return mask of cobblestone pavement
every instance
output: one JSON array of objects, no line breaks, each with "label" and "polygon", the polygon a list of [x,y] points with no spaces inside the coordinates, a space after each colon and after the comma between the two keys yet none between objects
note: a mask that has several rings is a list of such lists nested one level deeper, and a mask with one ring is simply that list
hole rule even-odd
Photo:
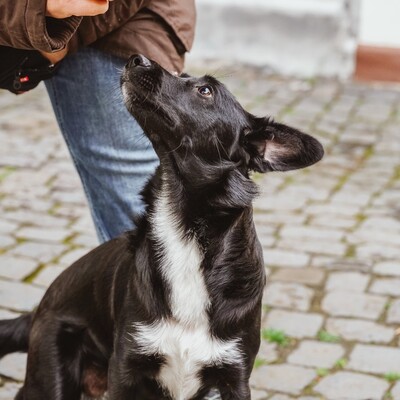
[{"label": "cobblestone pavement", "polygon": [[[325,144],[326,156],[321,163],[308,169],[291,173],[255,176],[263,191],[256,203],[256,221],[269,273],[269,281],[264,297],[262,345],[252,378],[255,400],[321,399],[338,400],[386,399],[400,400],[400,350],[399,346],[400,302],[400,89],[388,86],[375,86],[329,81],[301,81],[269,76],[259,71],[235,67],[235,72],[223,78],[247,108],[258,115],[271,115],[317,136]],[[51,281],[67,266],[97,243],[81,187],[63,143],[43,87],[21,96],[0,92],[0,317],[10,317],[34,307]],[[0,363],[1,382],[0,399],[10,399],[24,376],[25,355],[18,354],[5,357]]]}]

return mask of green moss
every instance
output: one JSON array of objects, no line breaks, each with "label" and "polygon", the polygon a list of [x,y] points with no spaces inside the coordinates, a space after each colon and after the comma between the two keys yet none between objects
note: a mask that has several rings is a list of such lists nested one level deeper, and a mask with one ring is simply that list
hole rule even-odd
[{"label": "green moss", "polygon": [[288,345],[290,341],[288,337],[284,332],[280,330],[270,329],[264,329],[261,334],[263,339],[267,341],[272,343],[276,343],[280,346],[284,346]]},{"label": "green moss", "polygon": [[320,341],[330,343],[335,343],[340,342],[341,338],[339,336],[335,335],[332,334],[326,331],[323,330],[319,332],[317,336]]},{"label": "green moss", "polygon": [[388,382],[393,383],[400,380],[400,372],[386,372],[388,373],[384,374],[384,377]]}]

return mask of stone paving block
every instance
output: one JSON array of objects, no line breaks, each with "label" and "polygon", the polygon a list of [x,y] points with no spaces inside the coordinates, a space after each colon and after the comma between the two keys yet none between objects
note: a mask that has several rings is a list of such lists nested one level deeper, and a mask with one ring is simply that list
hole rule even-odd
[{"label": "stone paving block", "polygon": [[338,242],[332,242],[325,240],[314,240],[310,239],[304,240],[298,241],[300,240],[290,239],[285,238],[278,242],[278,247],[294,250],[301,252],[317,254],[329,255],[336,256],[342,256],[346,253],[347,247],[344,243]]},{"label": "stone paving block", "polygon": [[71,235],[71,231],[64,229],[54,229],[46,228],[28,227],[24,227],[16,232],[16,237],[28,239],[33,241],[46,242],[57,243],[61,242]]},{"label": "stone paving block", "polygon": [[331,291],[325,296],[322,302],[322,309],[329,314],[333,316],[353,317],[371,319],[378,319],[384,309],[387,299],[381,296],[356,293],[351,293],[344,291]]},{"label": "stone paving block", "polygon": [[391,391],[392,399],[393,400],[400,400],[400,382],[397,382],[394,386]]},{"label": "stone paving block", "polygon": [[265,291],[263,303],[270,306],[286,308],[302,311],[308,310],[313,296],[313,290],[298,284],[275,282],[268,285]]},{"label": "stone paving block", "polygon": [[261,340],[259,352],[258,351],[257,357],[265,362],[269,364],[274,362],[278,360],[279,357],[277,349],[277,344],[275,343],[271,343],[265,340]]},{"label": "stone paving block", "polygon": [[37,306],[41,299],[44,293],[44,290],[33,286],[28,284],[10,281],[6,281],[0,280],[0,307],[22,312],[25,311],[30,311]]},{"label": "stone paving block", "polygon": [[27,355],[22,353],[14,353],[4,356],[0,361],[0,375],[2,375],[17,381],[23,381],[25,377]]},{"label": "stone paving block", "polygon": [[310,256],[306,254],[299,252],[300,253],[278,249],[273,249],[269,248],[269,249],[264,250],[264,260],[267,265],[271,267],[274,266],[281,267],[302,268],[308,265],[310,260]]},{"label": "stone paving block", "polygon": [[251,399],[254,400],[263,400],[267,399],[268,395],[268,394],[266,391],[253,389],[251,391]]},{"label": "stone paving block", "polygon": [[0,249],[3,248],[3,249],[11,246],[15,244],[16,244],[16,239],[9,235],[6,235],[0,234]]},{"label": "stone paving block", "polygon": [[21,280],[33,272],[38,266],[38,262],[31,259],[9,256],[5,254],[0,255],[0,276],[8,279],[17,280]]},{"label": "stone paving block", "polygon": [[276,394],[272,396],[269,400],[293,400],[293,397],[291,396],[286,395],[282,394]]},{"label": "stone paving block", "polygon": [[344,234],[341,230],[328,229],[309,227],[311,226],[286,226],[280,231],[280,235],[283,239],[285,237],[293,238],[297,238],[301,239],[308,238],[320,240],[330,240],[335,241],[339,240],[339,241],[343,238]]},{"label": "stone paving block", "polygon": [[375,265],[373,269],[374,273],[375,273],[379,275],[398,276],[400,277],[400,262],[396,261],[387,261],[385,262],[380,262]]},{"label": "stone paving block", "polygon": [[291,268],[279,268],[270,278],[270,280],[275,281],[291,282],[309,285],[314,286],[318,286],[323,281],[325,276],[325,272],[319,269],[313,268],[301,268],[297,269]]},{"label": "stone paving block", "polygon": [[44,227],[53,228],[62,228],[66,227],[69,223],[68,219],[53,216],[43,213],[34,213],[30,211],[24,210],[18,210],[20,211],[7,212],[7,219],[13,221],[22,223],[26,225],[32,225],[43,228]]},{"label": "stone paving block", "polygon": [[395,372],[400,373],[400,349],[398,348],[379,346],[371,345],[357,344],[352,352],[350,356],[350,360],[347,366],[348,369],[370,373],[383,374],[390,372]]},{"label": "stone paving block", "polygon": [[311,337],[315,337],[322,326],[323,322],[323,316],[315,313],[302,313],[275,309],[269,312],[264,327],[267,329],[273,329],[280,330],[286,333],[288,336],[298,338]]},{"label": "stone paving block", "polygon": [[313,369],[285,364],[278,365],[262,366],[253,371],[251,381],[252,385],[258,389],[263,389],[296,395],[300,394],[303,389],[317,376]]},{"label": "stone paving block", "polygon": [[308,206],[305,210],[307,214],[314,215],[326,215],[328,214],[339,215],[343,217],[352,217],[360,212],[360,208],[359,206],[343,204],[334,204],[330,203],[332,204],[328,204],[318,205],[316,204]]},{"label": "stone paving block", "polygon": [[359,229],[348,235],[347,236],[347,241],[352,244],[369,243],[375,244],[376,243],[380,243],[389,245],[394,246],[398,245],[400,242],[400,233],[395,233],[391,231],[385,231],[373,230],[370,228],[362,228],[364,229]]},{"label": "stone paving block", "polygon": [[329,276],[325,287],[327,291],[340,290],[347,290],[353,292],[363,292],[366,288],[368,284],[370,277],[366,274],[355,272],[332,272]]},{"label": "stone paving block", "polygon": [[9,221],[2,219],[0,219],[0,233],[5,234],[9,234],[13,232],[18,228],[18,224],[14,222]]},{"label": "stone paving block", "polygon": [[14,399],[19,390],[22,385],[17,383],[11,382],[6,382],[0,389],[0,400],[10,400]]},{"label": "stone paving block", "polygon": [[396,331],[392,328],[370,321],[352,319],[334,318],[328,318],[326,326],[327,331],[335,335],[337,335],[345,339],[344,340],[377,343],[389,343],[394,337]]},{"label": "stone paving block", "polygon": [[34,284],[40,286],[44,286],[42,287],[47,288],[66,268],[65,266],[57,265],[48,265],[40,271],[35,277],[33,281]]},{"label": "stone paving block", "polygon": [[312,226],[318,226],[334,228],[340,228],[346,230],[344,229],[352,228],[356,223],[357,222],[355,218],[339,216],[335,216],[333,217],[329,215],[328,216],[324,215],[320,215],[318,216],[314,216],[311,221]]},{"label": "stone paving block", "polygon": [[400,279],[390,278],[383,278],[379,279],[376,279],[372,284],[369,290],[371,293],[382,294],[393,296],[400,296]]},{"label": "stone paving block", "polygon": [[94,234],[92,235],[88,235],[83,233],[78,235],[77,235],[73,238],[72,239],[72,243],[75,245],[84,247],[88,249],[93,249],[99,245],[99,240]]},{"label": "stone paving block", "polygon": [[4,309],[0,309],[0,320],[7,319],[12,319],[16,318],[22,314],[15,312],[14,312]]},{"label": "stone paving block", "polygon": [[59,256],[68,248],[64,245],[52,243],[52,244],[48,243],[30,242],[24,242],[10,251],[9,253],[16,256],[27,257],[33,259],[42,263],[46,263]]},{"label": "stone paving block", "polygon": [[91,250],[87,248],[78,248],[73,250],[72,250],[64,254],[58,261],[59,264],[67,267],[85,255]]},{"label": "stone paving block", "polygon": [[390,323],[400,323],[400,299],[397,299],[390,304],[390,307],[387,314],[387,322]]},{"label": "stone paving block", "polygon": [[321,380],[314,388],[315,391],[322,394],[327,400],[355,400],[368,399],[375,400],[382,399],[384,394],[390,385],[384,380],[372,376],[348,372],[337,372],[321,379]]},{"label": "stone paving block", "polygon": [[329,368],[333,367],[337,360],[341,358],[344,354],[344,350],[342,346],[338,344],[318,342],[319,341],[312,341],[306,340],[301,342],[298,348],[292,352],[288,358],[288,362],[292,364],[296,364],[310,367],[323,368]]}]

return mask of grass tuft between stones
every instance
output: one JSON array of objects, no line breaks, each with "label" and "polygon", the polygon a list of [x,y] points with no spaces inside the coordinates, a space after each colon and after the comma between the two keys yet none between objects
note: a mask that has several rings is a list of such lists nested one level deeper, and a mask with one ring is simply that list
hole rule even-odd
[{"label": "grass tuft between stones", "polygon": [[288,336],[283,331],[274,329],[263,329],[261,333],[262,338],[267,341],[272,343],[276,343],[280,346],[287,346],[290,342],[290,340]]},{"label": "grass tuft between stones", "polygon": [[400,372],[386,372],[388,373],[384,374],[384,378],[389,382],[392,383],[396,382],[400,380]]},{"label": "grass tuft between stones", "polygon": [[340,342],[341,339],[340,336],[335,335],[328,332],[324,330],[323,330],[319,332],[317,336],[318,340],[329,343],[335,343]]}]

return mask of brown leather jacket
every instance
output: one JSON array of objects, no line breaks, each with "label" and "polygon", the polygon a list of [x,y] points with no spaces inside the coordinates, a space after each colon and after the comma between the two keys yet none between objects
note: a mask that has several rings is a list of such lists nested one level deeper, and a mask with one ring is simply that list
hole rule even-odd
[{"label": "brown leather jacket", "polygon": [[23,49],[34,49],[46,52],[52,52],[63,49],[68,43],[69,51],[74,51],[80,46],[90,45],[126,59],[133,53],[141,53],[156,61],[169,70],[181,72],[183,67],[184,53],[190,50],[193,41],[195,21],[195,11],[194,0],[115,0],[111,2],[109,9],[105,14],[94,17],[72,17],[64,19],[56,19],[45,17],[45,10],[46,0],[0,0],[0,45]]}]

